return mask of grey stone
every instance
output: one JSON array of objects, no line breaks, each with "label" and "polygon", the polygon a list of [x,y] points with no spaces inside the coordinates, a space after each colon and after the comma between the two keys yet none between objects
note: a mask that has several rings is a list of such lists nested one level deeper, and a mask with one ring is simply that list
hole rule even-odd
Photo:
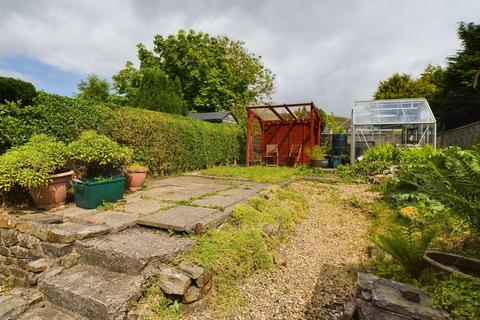
[{"label": "grey stone", "polygon": [[182,302],[187,304],[202,299],[203,295],[202,294],[201,289],[195,286],[190,286],[186,292],[184,294],[182,298]]},{"label": "grey stone", "polygon": [[358,320],[413,320],[413,318],[407,316],[396,314],[386,310],[381,309],[376,307],[370,303],[360,300],[358,300],[356,311],[357,316]]},{"label": "grey stone", "polygon": [[191,283],[191,279],[176,269],[169,267],[165,267],[159,272],[158,277],[158,283],[161,289],[167,294],[181,295],[185,294]]},{"label": "grey stone", "polygon": [[107,226],[99,225],[93,225],[70,222],[66,222],[64,223],[52,226],[48,231],[47,238],[48,241],[56,243],[71,243],[78,239],[84,239],[89,237],[93,237],[106,234],[108,233],[109,229]]},{"label": "grey stone", "polygon": [[197,223],[201,223],[206,226],[209,222],[213,222],[217,217],[215,214],[217,210],[207,208],[184,206],[179,206],[174,208],[163,211],[147,216],[139,218],[137,223],[140,225],[144,225],[164,229],[172,229],[181,232],[193,232]]},{"label": "grey stone", "polygon": [[77,220],[93,224],[103,225],[111,229],[111,232],[115,233],[135,225],[137,220],[137,216],[130,214],[123,213],[115,211],[111,211],[102,211],[87,215]]},{"label": "grey stone", "polygon": [[40,277],[39,278],[39,274],[34,273],[30,272],[28,272],[25,277],[26,283],[30,286],[36,286]]},{"label": "grey stone", "polygon": [[208,303],[206,299],[202,299],[189,304],[183,304],[181,308],[183,314],[185,315],[189,315],[196,314],[204,312],[208,309]]},{"label": "grey stone", "polygon": [[128,313],[127,318],[127,320],[140,320],[141,314],[140,310],[132,310]]},{"label": "grey stone", "polygon": [[18,244],[23,247],[32,250],[35,255],[42,256],[43,252],[41,242],[42,244],[41,240],[36,237],[32,236],[28,234],[19,234],[18,237]]},{"label": "grey stone", "polygon": [[14,247],[10,247],[10,252],[11,256],[22,259],[27,259],[32,260],[37,259],[42,257],[43,255],[33,251],[34,250],[29,250],[23,247],[17,246],[12,246]]},{"label": "grey stone", "polygon": [[0,228],[9,229],[15,228],[16,224],[16,220],[14,216],[11,216],[7,214],[0,214]]},{"label": "grey stone", "polygon": [[225,208],[226,207],[232,206],[247,199],[248,198],[258,193],[259,190],[256,188],[249,189],[235,188],[236,189],[231,189],[219,192],[219,193],[200,199],[193,201],[193,204],[201,206],[216,206]]},{"label": "grey stone", "polygon": [[42,242],[42,249],[43,251],[47,256],[56,258],[61,257],[68,254],[72,251],[73,245],[74,244],[64,244],[49,242]]},{"label": "grey stone", "polygon": [[25,299],[26,299],[29,306],[33,305],[39,302],[43,299],[43,295],[39,291],[35,290],[33,290],[29,292],[29,293],[25,295]]},{"label": "grey stone", "polygon": [[1,230],[0,228],[0,236],[2,239],[5,245],[8,247],[15,245],[19,242],[18,241],[17,237],[19,233],[17,230]]},{"label": "grey stone", "polygon": [[214,272],[212,268],[208,269],[195,281],[197,286],[199,287],[203,287],[204,286],[211,281],[214,275]]},{"label": "grey stone", "polygon": [[43,293],[45,299],[49,302],[90,319],[123,319],[132,305],[141,295],[141,291],[142,277],[126,275],[107,271],[103,269],[90,266],[78,265],[55,276],[48,277],[41,281],[39,285],[40,289]]},{"label": "grey stone", "polygon": [[183,261],[177,266],[180,271],[194,280],[198,279],[204,272],[205,270],[204,268],[198,265],[184,261]]},{"label": "grey stone", "polygon": [[108,270],[130,274],[142,274],[147,277],[158,271],[161,264],[172,262],[175,257],[195,244],[194,240],[186,238],[174,237],[170,237],[162,234],[158,234],[142,228],[132,228],[121,232],[98,238],[90,239],[76,242],[75,247],[80,256],[83,263],[100,266]]},{"label": "grey stone", "polygon": [[0,255],[6,257],[10,256],[10,249],[6,247],[0,246]]},{"label": "grey stone", "polygon": [[17,316],[24,312],[28,305],[26,300],[20,297],[16,296],[5,295],[0,297],[0,319],[12,319]]},{"label": "grey stone", "polygon": [[80,256],[76,253],[74,252],[61,258],[61,265],[66,268],[70,268],[78,263]]},{"label": "grey stone", "polygon": [[87,320],[87,319],[78,315],[72,313],[67,310],[58,307],[49,303],[44,306],[40,306],[32,308],[20,316],[17,320]]},{"label": "grey stone", "polygon": [[146,215],[151,214],[157,212],[161,209],[172,205],[172,204],[153,199],[141,199],[134,202],[128,203],[124,206],[117,209],[122,211],[137,215]]},{"label": "grey stone", "polygon": [[17,228],[20,232],[29,234],[34,236],[44,241],[46,240],[47,236],[48,229],[53,225],[60,224],[63,220],[62,218],[51,214],[27,214],[29,215],[19,216],[17,224]]},{"label": "grey stone", "polygon": [[415,291],[413,291],[409,289],[400,289],[400,291],[403,297],[404,298],[410,301],[419,303],[421,299],[419,293]]},{"label": "grey stone", "polygon": [[41,272],[47,269],[48,265],[48,263],[47,259],[43,258],[27,263],[26,268],[27,270],[32,272],[37,273]]}]

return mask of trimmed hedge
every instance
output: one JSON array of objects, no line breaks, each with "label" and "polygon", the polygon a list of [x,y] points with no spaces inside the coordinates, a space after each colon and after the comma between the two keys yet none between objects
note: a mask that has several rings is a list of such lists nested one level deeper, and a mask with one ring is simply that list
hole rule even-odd
[{"label": "trimmed hedge", "polygon": [[103,133],[120,143],[128,146],[134,149],[134,160],[146,164],[154,174],[170,174],[199,169],[218,164],[228,164],[240,158],[240,143],[242,136],[239,126],[227,124],[214,124],[177,115],[168,114],[128,107],[123,107],[115,111],[112,116],[105,124],[103,128]]}]

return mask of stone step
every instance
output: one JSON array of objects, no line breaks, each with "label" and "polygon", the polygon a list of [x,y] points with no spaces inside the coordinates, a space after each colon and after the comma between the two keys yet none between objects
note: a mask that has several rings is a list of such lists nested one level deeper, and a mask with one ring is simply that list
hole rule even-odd
[{"label": "stone step", "polygon": [[101,268],[83,265],[77,265],[55,276],[45,278],[40,283],[39,287],[44,296],[45,300],[57,306],[68,310],[89,319],[101,320],[124,319],[131,306],[141,295],[143,279],[141,276],[134,276],[107,271]]},{"label": "stone step", "polygon": [[17,320],[89,320],[86,318],[59,307],[51,304],[52,303],[47,303],[43,306],[40,306],[32,308],[20,316]]},{"label": "stone step", "polygon": [[158,271],[161,264],[166,264],[172,262],[175,257],[195,244],[195,241],[191,239],[165,235],[143,228],[138,227],[128,229],[119,233],[109,235],[104,237],[94,238],[76,242],[75,247],[77,252],[80,256],[81,262],[90,265],[98,266],[114,272],[120,272],[135,275],[141,274],[145,277],[149,277]]}]

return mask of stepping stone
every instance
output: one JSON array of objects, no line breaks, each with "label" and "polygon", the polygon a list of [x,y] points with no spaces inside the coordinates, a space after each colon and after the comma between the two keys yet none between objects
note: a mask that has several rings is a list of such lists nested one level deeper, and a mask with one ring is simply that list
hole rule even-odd
[{"label": "stepping stone", "polygon": [[47,233],[47,240],[51,242],[58,243],[71,243],[78,239],[80,240],[83,239],[107,234],[110,229],[108,226],[102,225],[94,225],[71,222],[65,222],[65,223],[53,225],[50,227]]},{"label": "stepping stone", "polygon": [[214,209],[198,207],[184,206],[179,206],[174,208],[163,211],[147,216],[140,218],[137,222],[137,224],[168,230],[171,229],[180,232],[186,232],[190,233],[195,231],[199,223],[201,229],[210,224],[216,222],[226,214],[222,212]]},{"label": "stepping stone", "polygon": [[145,200],[142,199],[128,203],[124,206],[115,209],[115,211],[121,211],[133,214],[140,215],[146,215],[151,214],[157,212],[163,208],[167,207],[172,206],[172,204],[153,199]]},{"label": "stepping stone", "polygon": [[253,188],[251,189],[232,189],[220,192],[217,194],[207,197],[193,201],[193,204],[201,206],[216,206],[225,208],[231,206],[248,198],[258,193],[258,188]]},{"label": "stepping stone", "polygon": [[73,206],[54,212],[54,214],[62,216],[67,219],[72,219],[90,215],[95,212],[96,212],[96,209],[87,209],[81,208],[74,206]]},{"label": "stepping stone", "polygon": [[100,266],[111,271],[120,272],[137,275],[142,273],[147,277],[159,270],[160,264],[172,262],[175,257],[195,244],[194,240],[187,238],[172,237],[140,228],[132,228],[125,231],[104,237],[75,242],[75,247],[77,252],[80,256],[83,263]]},{"label": "stepping stone", "polygon": [[69,311],[51,304],[47,302],[45,306],[35,307],[29,310],[20,316],[17,320],[88,320],[88,319],[78,315],[74,314]]},{"label": "stepping stone", "polygon": [[55,276],[49,277],[40,282],[39,288],[43,293],[46,300],[55,305],[90,319],[106,320],[107,319],[122,319],[126,318],[126,314],[133,304],[141,295],[141,287],[143,280],[141,276],[134,276],[107,271],[103,269],[84,265],[77,265]]},{"label": "stepping stone", "polygon": [[106,211],[102,211],[92,214],[78,218],[78,220],[92,224],[103,225],[111,230],[109,231],[114,233],[118,232],[132,226],[136,224],[137,219],[137,215],[108,210]]}]

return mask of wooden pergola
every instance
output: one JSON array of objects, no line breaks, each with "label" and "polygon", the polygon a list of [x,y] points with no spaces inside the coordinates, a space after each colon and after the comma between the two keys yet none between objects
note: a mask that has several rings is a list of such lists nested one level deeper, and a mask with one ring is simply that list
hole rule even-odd
[{"label": "wooden pergola", "polygon": [[252,122],[257,120],[260,126],[261,136],[260,151],[264,162],[278,165],[285,164],[289,165],[300,164],[308,164],[310,159],[308,150],[312,150],[315,145],[320,145],[321,118],[314,102],[308,103],[275,105],[266,105],[250,106],[246,108],[248,113],[247,130],[246,165],[250,165],[252,152]]}]

